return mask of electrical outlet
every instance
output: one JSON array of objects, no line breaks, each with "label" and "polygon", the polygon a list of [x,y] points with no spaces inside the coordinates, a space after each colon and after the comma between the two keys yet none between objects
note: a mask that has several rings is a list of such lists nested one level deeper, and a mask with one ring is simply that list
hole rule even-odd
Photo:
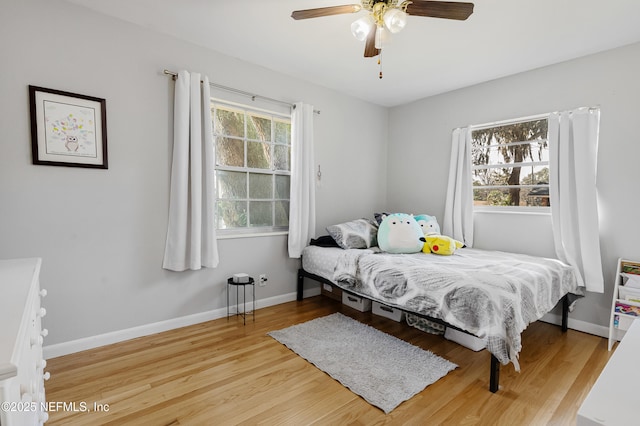
[{"label": "electrical outlet", "polygon": [[260,274],[259,279],[259,286],[266,286],[267,277],[266,274]]}]

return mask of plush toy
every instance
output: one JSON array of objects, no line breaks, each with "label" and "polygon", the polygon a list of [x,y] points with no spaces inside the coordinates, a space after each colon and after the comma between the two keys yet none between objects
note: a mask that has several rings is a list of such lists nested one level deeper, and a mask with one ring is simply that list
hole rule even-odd
[{"label": "plush toy", "polygon": [[422,229],[424,235],[428,235],[439,234],[441,233],[440,228],[435,216],[431,216],[424,214],[419,215],[413,216]]},{"label": "plush toy", "polygon": [[450,255],[454,253],[456,249],[464,247],[463,243],[447,236],[441,235],[440,227],[435,216],[431,216],[424,214],[414,216],[424,233],[425,241],[422,251],[425,253],[433,253],[443,255]]},{"label": "plush toy", "polygon": [[437,234],[435,235],[425,235],[426,242],[422,251],[426,253],[432,253],[442,255],[451,255],[458,249],[463,247],[465,245],[463,243],[452,238],[447,236]]},{"label": "plush toy", "polygon": [[425,239],[422,230],[413,216],[401,213],[396,213],[384,217],[379,227],[377,236],[379,248],[383,251],[391,253],[419,253],[423,248]]}]

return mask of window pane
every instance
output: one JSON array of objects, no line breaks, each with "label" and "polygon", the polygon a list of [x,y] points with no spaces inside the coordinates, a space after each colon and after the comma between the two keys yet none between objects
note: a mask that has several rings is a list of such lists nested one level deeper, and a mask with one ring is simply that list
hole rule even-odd
[{"label": "window pane", "polygon": [[511,205],[510,200],[509,192],[507,188],[501,189],[479,189],[474,186],[474,206],[507,206]]},{"label": "window pane", "polygon": [[250,201],[249,204],[250,217],[249,226],[252,227],[273,226],[272,202],[268,201]]},{"label": "window pane", "polygon": [[274,142],[280,144],[284,144],[291,145],[291,125],[289,122],[285,122],[276,120],[274,121],[275,127],[275,138]]},{"label": "window pane", "polygon": [[473,185],[476,186],[503,185],[508,185],[512,175],[512,171],[517,170],[517,177],[514,173],[513,177],[517,180],[511,184],[518,184],[519,180],[520,167],[515,168],[494,168],[478,170],[474,171],[473,180]]},{"label": "window pane", "polygon": [[250,193],[249,198],[254,199],[273,199],[273,182],[272,175],[267,174],[249,173],[249,183]]},{"label": "window pane", "polygon": [[247,226],[247,201],[235,201],[219,200],[217,203],[217,229],[242,228]]},{"label": "window pane", "polygon": [[244,167],[244,141],[241,139],[236,139],[221,137],[216,137],[216,165],[240,167]]},{"label": "window pane", "polygon": [[534,166],[522,167],[520,179],[520,184],[524,185],[549,184],[549,169],[546,165],[544,166]]},{"label": "window pane", "polygon": [[247,167],[252,168],[264,169],[271,170],[271,145],[267,143],[257,142],[252,142],[248,141],[247,144]]},{"label": "window pane", "polygon": [[216,170],[216,176],[217,198],[222,199],[238,199],[247,198],[247,177],[245,172],[236,172]]},{"label": "window pane", "polygon": [[528,165],[530,166],[497,168],[485,169],[475,171],[480,173],[475,173],[473,177],[473,182],[474,186],[503,185],[525,185],[548,184],[549,180],[549,168],[545,165]]},{"label": "window pane", "polygon": [[525,206],[546,207],[550,206],[549,191],[549,186],[521,187],[523,188],[505,186],[501,188],[489,188],[485,189],[474,186],[474,206]]},{"label": "window pane", "polygon": [[265,141],[271,141],[271,122],[270,118],[263,117],[254,115],[249,115],[247,125],[247,138],[256,140]]},{"label": "window pane", "polygon": [[290,199],[290,176],[276,175],[275,178],[275,192],[274,199]]},{"label": "window pane", "polygon": [[215,133],[229,136],[244,137],[244,112],[224,107],[217,107],[214,123],[214,129]]},{"label": "window pane", "polygon": [[522,197],[525,201],[527,206],[546,207],[550,206],[549,190],[549,186],[541,186],[539,187],[527,188],[523,189],[522,193]]},{"label": "window pane", "polygon": [[504,164],[522,162],[536,162],[549,160],[548,146],[546,141],[533,141],[533,142],[514,144],[505,143],[501,145],[497,144],[486,146],[476,143],[472,143],[472,156],[475,165]]},{"label": "window pane", "polygon": [[289,225],[289,201],[275,201],[275,226],[279,226],[288,227]]},{"label": "window pane", "polygon": [[290,171],[291,169],[290,164],[291,150],[290,146],[284,145],[274,145],[274,166],[275,170]]},{"label": "window pane", "polygon": [[538,139],[546,139],[548,131],[548,120],[545,118],[536,120],[520,122],[515,122],[511,124],[505,124],[500,126],[483,128],[472,131],[472,138],[475,142],[479,142],[485,145],[492,143],[501,143],[525,141],[532,141]]}]

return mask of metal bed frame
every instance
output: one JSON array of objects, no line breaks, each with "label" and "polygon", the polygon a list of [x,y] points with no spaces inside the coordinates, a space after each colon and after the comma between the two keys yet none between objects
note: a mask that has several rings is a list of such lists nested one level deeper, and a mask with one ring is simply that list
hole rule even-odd
[{"label": "metal bed frame", "polygon": [[[301,268],[299,268],[297,278],[297,301],[303,301],[303,293],[304,277],[309,278],[318,282],[336,286],[335,283],[325,278],[308,272]],[[491,354],[489,389],[492,393],[498,392],[499,387],[500,363],[495,355]],[[566,293],[561,300],[562,304],[562,317],[561,328],[564,333],[568,330],[568,322],[569,302]],[[397,308],[399,309],[428,320],[454,329],[470,335],[472,334],[466,331],[451,325],[441,319],[430,317],[419,313]],[[348,293],[350,291],[342,289]],[[359,295],[359,297],[368,297]],[[375,299],[367,298],[371,300]]]}]

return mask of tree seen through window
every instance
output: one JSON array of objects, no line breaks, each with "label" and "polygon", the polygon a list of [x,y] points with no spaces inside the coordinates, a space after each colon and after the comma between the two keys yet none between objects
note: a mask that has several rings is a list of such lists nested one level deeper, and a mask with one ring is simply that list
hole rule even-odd
[{"label": "tree seen through window", "polygon": [[291,160],[291,127],[290,118],[242,107],[213,102],[211,109],[216,147],[217,228],[224,230],[239,230],[252,228],[287,229],[289,216],[289,199]]},{"label": "tree seen through window", "polygon": [[549,165],[547,136],[548,132],[548,123],[546,118],[529,121],[518,122],[492,127],[483,127],[472,130],[472,153],[474,206],[549,206]]}]

